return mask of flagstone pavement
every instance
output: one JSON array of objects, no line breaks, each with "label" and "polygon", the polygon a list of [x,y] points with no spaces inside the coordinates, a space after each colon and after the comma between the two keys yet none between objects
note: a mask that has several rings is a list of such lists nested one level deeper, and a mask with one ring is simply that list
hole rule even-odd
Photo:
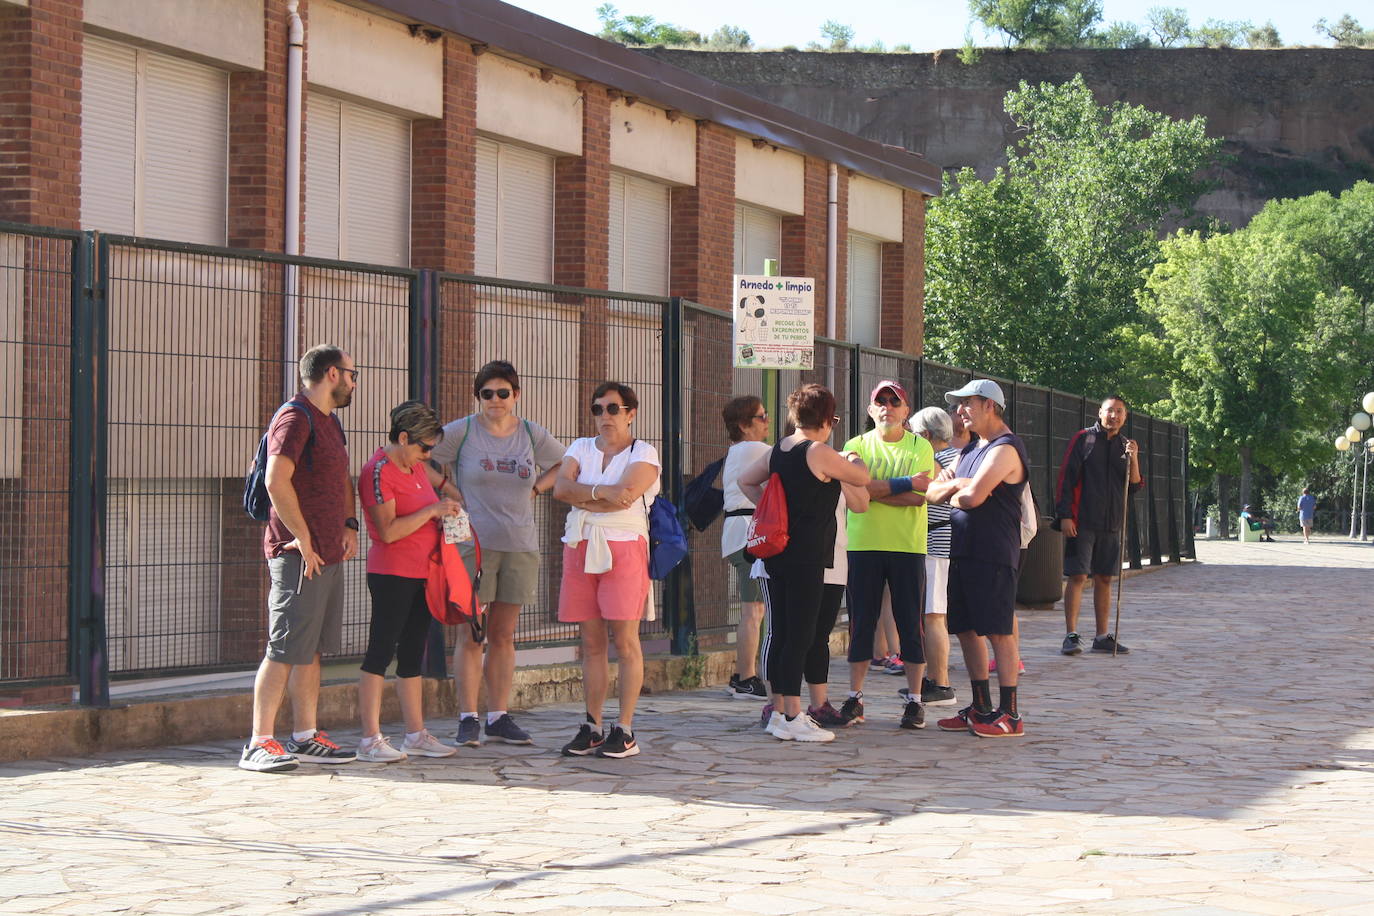
[{"label": "flagstone pavement", "polygon": [[[966,734],[899,730],[898,679],[873,673],[866,687],[868,720],[824,746],[777,742],[757,728],[758,704],[727,699],[719,688],[644,697],[636,725],[645,753],[628,760],[564,759],[556,751],[578,725],[577,707],[551,707],[520,714],[536,746],[464,748],[455,758],[253,774],[236,769],[237,742],[0,764],[0,913],[275,914],[638,912],[789,914],[815,912],[926,913],[1374,913],[1374,641],[1371,637],[1374,547],[1328,537],[1307,547],[1290,536],[1275,544],[1197,543],[1200,562],[1134,577],[1124,585],[1121,636],[1131,655],[1061,657],[1062,615],[1056,610],[1022,615],[1024,740],[981,740]],[[357,726],[335,722],[334,737],[354,744]],[[455,722],[431,722],[434,733],[451,739]],[[842,697],[842,663],[835,663],[831,680]],[[955,688],[968,698],[962,669],[954,670]]]}]

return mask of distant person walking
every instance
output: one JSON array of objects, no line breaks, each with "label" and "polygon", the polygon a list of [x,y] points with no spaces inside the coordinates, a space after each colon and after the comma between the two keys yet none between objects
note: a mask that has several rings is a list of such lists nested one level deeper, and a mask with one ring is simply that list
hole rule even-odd
[{"label": "distant person walking", "polygon": [[1304,487],[1302,493],[1297,502],[1298,513],[1305,544],[1309,544],[1315,514],[1316,500],[1310,491],[1310,487]]},{"label": "distant person walking", "polygon": [[1123,494],[1129,474],[1129,489],[1133,494],[1145,485],[1139,469],[1138,444],[1121,434],[1129,412],[1125,399],[1115,395],[1104,398],[1099,408],[1097,424],[1077,431],[1066,449],[1059,474],[1053,527],[1064,532],[1064,574],[1068,580],[1064,595],[1066,634],[1060,649],[1065,656],[1081,654],[1082,644],[1077,628],[1082,597],[1087,579],[1092,577],[1096,629],[1091,649],[1098,652],[1124,654],[1130,650],[1116,642],[1114,634],[1108,631],[1111,602],[1111,581],[1121,572],[1120,533],[1125,522]]}]

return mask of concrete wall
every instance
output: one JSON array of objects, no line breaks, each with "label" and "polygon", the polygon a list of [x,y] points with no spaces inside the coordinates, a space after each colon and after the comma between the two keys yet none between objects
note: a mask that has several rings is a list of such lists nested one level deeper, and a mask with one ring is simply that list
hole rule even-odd
[{"label": "concrete wall", "polygon": [[970,165],[985,174],[1004,161],[1004,149],[1016,139],[1001,100],[1021,82],[1063,82],[1081,72],[1101,103],[1123,100],[1177,117],[1206,116],[1210,135],[1224,137],[1236,161],[1217,172],[1222,188],[1203,199],[1203,210],[1239,226],[1269,198],[1345,188],[1360,178],[1374,176],[1374,51],[1353,49],[1073,51],[987,51],[975,66],[964,66],[952,50],[927,54],[840,54],[797,52],[723,53],[653,49],[644,52],[861,136],[915,150],[948,170]]}]

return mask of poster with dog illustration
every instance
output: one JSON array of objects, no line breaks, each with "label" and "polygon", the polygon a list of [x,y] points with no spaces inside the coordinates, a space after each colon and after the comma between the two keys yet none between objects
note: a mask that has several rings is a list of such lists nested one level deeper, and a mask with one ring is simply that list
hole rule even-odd
[{"label": "poster with dog illustration", "polygon": [[811,369],[814,363],[814,278],[735,275],[734,279],[733,336],[734,367],[739,368]]}]

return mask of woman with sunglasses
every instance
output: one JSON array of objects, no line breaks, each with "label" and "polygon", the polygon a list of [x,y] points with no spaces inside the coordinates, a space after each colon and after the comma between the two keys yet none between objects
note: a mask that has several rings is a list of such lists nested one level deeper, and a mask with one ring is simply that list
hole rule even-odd
[{"label": "woman with sunglasses", "polygon": [[[459,512],[459,503],[437,496],[423,463],[443,434],[435,411],[418,401],[406,401],[392,410],[389,444],[378,449],[358,474],[358,490],[371,544],[366,560],[367,582],[372,604],[368,644],[362,665],[357,697],[362,734],[358,750],[358,760],[385,763],[404,760],[409,756],[449,757],[457,751],[430,735],[423,724],[420,666],[431,619],[425,596],[430,554],[438,543],[439,531],[436,519]],[[407,731],[400,749],[393,747],[381,733],[379,718],[385,673],[394,656],[397,662],[396,689]]]},{"label": "woman with sunglasses", "polygon": [[[589,410],[599,435],[576,440],[569,446],[555,484],[555,497],[572,505],[565,526],[559,621],[579,624],[586,717],[576,736],[561,749],[564,756],[630,757],[641,752],[633,734],[633,715],[643,680],[643,660],[638,629],[650,594],[647,507],[660,490],[660,461],[655,447],[633,437],[632,429],[639,401],[632,387],[608,380],[594,389]],[[609,686],[609,640],[614,639],[618,655],[619,723],[607,733],[602,725],[602,713]]]},{"label": "woman with sunglasses", "polygon": [[827,444],[838,419],[834,416],[835,396],[823,386],[807,383],[788,397],[789,421],[796,429],[746,469],[739,480],[742,493],[757,504],[770,475],[777,472],[783,488],[788,516],[788,546],[780,553],[764,560],[771,631],[765,669],[773,692],[781,701],[772,713],[766,730],[777,739],[827,743],[835,737],[801,708],[800,689],[804,673],[812,683],[826,683],[826,671],[808,670],[808,662],[818,666],[822,655],[813,652],[825,597],[824,577],[832,563],[842,482],[859,488],[869,484],[869,473],[857,455],[843,456]]},{"label": "woman with sunglasses", "polygon": [[767,700],[768,692],[757,671],[761,627],[765,611],[757,579],[751,578],[752,559],[745,556],[745,541],[754,505],[740,490],[738,481],[741,472],[771,448],[765,441],[769,432],[768,416],[760,398],[753,395],[743,395],[730,400],[722,410],[722,416],[732,443],[727,451],[722,476],[725,515],[721,535],[721,553],[735,571],[740,605],[740,614],[737,629],[736,670],[730,679],[727,691],[731,697]]},{"label": "woman with sunglasses", "polygon": [[[532,740],[508,712],[515,662],[514,638],[521,607],[535,603],[542,560],[532,500],[550,491],[565,449],[544,427],[516,415],[522,392],[518,373],[508,361],[497,360],[480,367],[472,387],[479,411],[444,426],[444,438],[431,457],[445,472],[444,492],[463,502],[481,547],[482,570],[477,599],[486,606],[486,655],[468,627],[458,627],[453,661],[460,719],[456,740],[459,745],[480,746],[482,731],[477,712],[479,687],[484,681],[487,699],[485,730],[486,739],[524,745]],[[476,576],[476,552],[471,541],[459,545],[470,576]]]}]

